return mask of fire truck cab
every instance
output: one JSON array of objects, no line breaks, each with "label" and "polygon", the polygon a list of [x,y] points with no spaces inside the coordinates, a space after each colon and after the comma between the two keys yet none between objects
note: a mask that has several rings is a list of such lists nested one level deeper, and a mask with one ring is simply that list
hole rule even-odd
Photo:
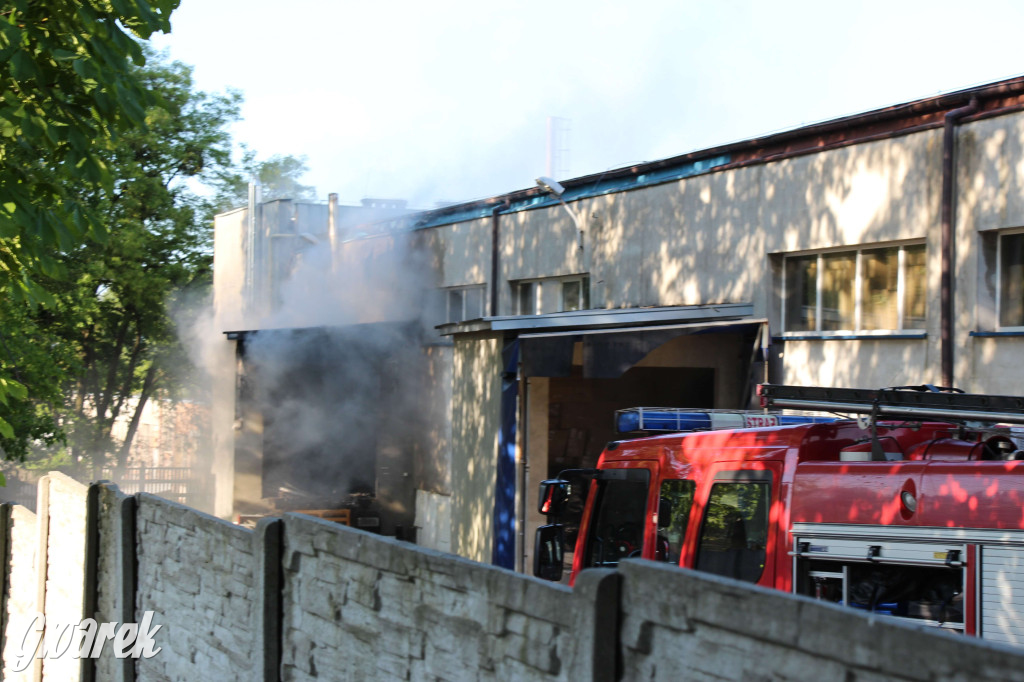
[{"label": "fire truck cab", "polygon": [[[613,442],[602,452],[596,469],[567,471],[541,485],[539,507],[551,522],[537,530],[535,574],[546,579],[561,580],[564,549],[572,550],[570,584],[582,569],[614,566],[627,557],[660,561],[1006,643],[1024,645],[1024,454],[1018,446],[1020,432],[1004,424],[1024,423],[1024,399],[927,391],[830,389],[765,385],[760,389],[764,406],[867,415],[857,419],[817,419],[812,423],[668,433]],[[783,420],[768,413],[771,424]]]}]

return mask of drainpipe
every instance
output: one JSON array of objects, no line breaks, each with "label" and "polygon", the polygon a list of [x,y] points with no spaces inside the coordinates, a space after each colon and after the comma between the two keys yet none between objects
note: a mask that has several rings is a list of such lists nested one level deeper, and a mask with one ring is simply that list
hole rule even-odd
[{"label": "drainpipe", "polygon": [[940,345],[942,385],[946,387],[954,387],[953,358],[953,330],[954,324],[952,271],[955,254],[953,237],[954,203],[954,172],[955,131],[958,120],[978,110],[977,97],[972,97],[968,105],[947,112],[944,119],[943,156],[942,162],[941,231],[941,268]]},{"label": "drainpipe", "polygon": [[499,256],[500,228],[500,211],[510,208],[510,202],[506,199],[505,201],[497,205],[492,209],[491,218],[492,222],[491,259],[491,298],[489,316],[493,317],[497,316],[498,312],[500,261]]}]

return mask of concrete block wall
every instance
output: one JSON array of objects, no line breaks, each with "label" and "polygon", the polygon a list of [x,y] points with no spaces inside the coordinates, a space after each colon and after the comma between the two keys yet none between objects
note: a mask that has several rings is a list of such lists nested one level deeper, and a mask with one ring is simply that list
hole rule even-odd
[{"label": "concrete block wall", "polygon": [[[573,589],[301,515],[262,520],[254,532],[150,495],[125,496],[111,485],[81,486],[51,475],[40,495],[49,524],[20,508],[0,507],[4,544],[3,589],[4,679],[45,680],[429,680],[602,680],[628,679],[749,680],[926,680],[930,682],[1024,680],[1024,651],[847,610],[841,607],[642,560],[627,560],[616,570],[584,571]],[[95,662],[58,657],[17,676],[10,671],[13,618],[35,611],[39,604],[79,611],[101,622],[140,622],[145,611],[155,612],[157,655],[149,659],[116,659],[110,652]]]},{"label": "concrete block wall", "polygon": [[137,589],[135,600],[135,622],[140,622],[147,611],[155,612],[154,622],[163,626],[155,638],[164,651],[150,659],[140,658],[136,662],[138,680],[255,679],[257,674],[256,615],[254,606],[257,602],[255,535],[252,531],[152,495],[138,494],[137,499],[136,527]]},{"label": "concrete block wall", "polygon": [[441,679],[450,680],[580,680],[582,641],[575,635],[595,607],[588,600],[566,588],[448,555],[297,515],[285,516],[283,568],[283,616],[282,677],[291,680]]},{"label": "concrete block wall", "polygon": [[858,682],[964,680],[975,682],[1024,680],[1023,652],[967,637],[894,621],[886,617],[861,613],[835,605],[652,562],[634,560],[621,563],[621,667],[628,672],[627,679],[746,680],[854,680]]}]

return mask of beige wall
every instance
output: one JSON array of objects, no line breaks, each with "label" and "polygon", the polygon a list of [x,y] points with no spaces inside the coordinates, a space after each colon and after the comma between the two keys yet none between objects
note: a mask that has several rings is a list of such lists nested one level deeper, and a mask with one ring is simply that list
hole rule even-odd
[{"label": "beige wall", "polygon": [[482,284],[490,281],[491,257],[491,220],[488,218],[438,227],[430,230],[435,236],[438,245],[435,250],[440,256],[440,286],[445,287]]},{"label": "beige wall", "polygon": [[[924,238],[937,256],[941,149],[941,131],[929,131],[775,162],[710,173],[650,187],[571,202],[585,227],[584,250],[577,247],[575,226],[561,205],[501,215],[502,311],[508,311],[511,303],[509,281],[590,272],[593,306],[607,308],[704,304],[722,302],[755,302],[757,316],[769,313],[766,254]],[[489,229],[488,220],[442,228],[442,240],[472,229]],[[461,283],[453,274],[465,262],[448,259],[444,279],[451,284]],[[446,254],[468,252],[466,248],[447,247]],[[487,239],[479,238],[481,259]]]},{"label": "beige wall", "polygon": [[954,359],[957,386],[973,392],[1018,395],[1024,392],[1024,373],[1021,362],[1024,338],[978,338],[968,335],[973,331],[994,331],[997,318],[995,307],[996,273],[995,246],[999,229],[1024,227],[1024,117],[1016,113],[963,126],[959,137],[957,186],[955,275],[956,307]]},{"label": "beige wall", "polygon": [[236,342],[227,339],[222,332],[249,328],[246,313],[244,240],[248,209],[240,209],[216,216],[214,236],[214,262],[213,321],[207,331],[209,338],[201,340],[205,369],[210,373],[212,390],[211,422],[212,442],[211,474],[214,478],[214,513],[225,519],[233,514],[234,481],[235,395]]},{"label": "beige wall", "polygon": [[480,335],[465,335],[455,339],[453,378],[452,433],[452,552],[474,560],[490,562],[493,544],[493,517],[497,451],[500,425],[501,375],[501,337]]},{"label": "beige wall", "polygon": [[655,305],[691,305],[724,302],[755,302],[755,316],[769,314],[766,254],[928,237],[937,224],[941,150],[938,133],[928,132],[759,165],[712,173],[635,191],[613,194],[588,201],[592,215],[594,304],[610,308]]},{"label": "beige wall", "polygon": [[937,344],[925,339],[901,340],[862,340],[803,341],[787,341],[784,345],[781,358],[782,376],[772,377],[773,382],[794,385],[872,388],[928,383],[939,384],[941,380]]}]

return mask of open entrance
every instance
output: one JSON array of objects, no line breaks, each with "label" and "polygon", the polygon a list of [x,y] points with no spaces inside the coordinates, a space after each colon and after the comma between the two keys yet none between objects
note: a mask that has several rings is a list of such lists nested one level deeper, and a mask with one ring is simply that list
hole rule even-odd
[{"label": "open entrance", "polygon": [[550,378],[548,392],[548,460],[547,475],[552,478],[562,469],[594,467],[605,444],[620,437],[614,432],[614,415],[616,410],[639,406],[680,407],[704,407],[714,404],[715,369],[711,368],[691,367],[632,367],[619,378],[583,378],[581,368],[576,368],[572,376]]},{"label": "open entrance", "polygon": [[335,328],[286,329],[245,332],[239,345],[235,455],[234,507],[241,520],[281,511],[299,511],[346,522],[364,529],[405,536],[412,526],[415,493],[411,477],[422,420],[422,408],[417,400],[424,380],[425,357],[414,326],[394,323],[377,323]]},{"label": "open entrance", "polygon": [[[594,468],[606,443],[626,437],[614,431],[615,410],[633,407],[747,408],[760,367],[754,352],[761,330],[759,322],[717,328],[704,334],[687,329],[627,332],[594,337],[551,334],[533,339],[520,337],[523,353],[525,436],[524,441],[528,470],[524,488],[526,521],[523,537],[528,539],[546,519],[536,511],[534,496],[542,479],[556,477],[561,470]],[[532,560],[532,547],[525,541],[526,565]]]}]

